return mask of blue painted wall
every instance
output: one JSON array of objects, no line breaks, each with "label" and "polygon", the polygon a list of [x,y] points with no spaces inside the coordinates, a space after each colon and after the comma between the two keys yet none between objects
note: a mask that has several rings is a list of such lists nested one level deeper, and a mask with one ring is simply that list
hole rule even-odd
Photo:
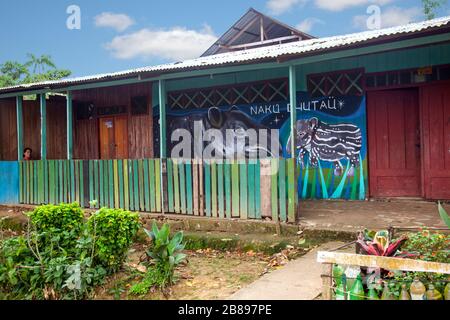
[{"label": "blue painted wall", "polygon": [[0,161],[0,204],[19,204],[19,165],[17,161]]}]

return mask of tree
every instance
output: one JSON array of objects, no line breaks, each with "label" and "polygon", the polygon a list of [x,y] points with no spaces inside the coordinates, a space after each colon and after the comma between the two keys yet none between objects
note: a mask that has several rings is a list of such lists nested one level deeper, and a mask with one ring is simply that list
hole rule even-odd
[{"label": "tree", "polygon": [[422,0],[424,14],[428,20],[434,19],[436,16],[436,11],[443,6],[443,5],[447,3],[447,0]]},{"label": "tree", "polygon": [[16,61],[7,61],[0,65],[0,87],[4,87],[17,85],[25,83],[41,82],[51,80],[58,80],[66,77],[71,74],[71,70],[62,69],[58,69],[52,60],[51,56],[47,55],[36,56],[33,54],[27,54],[28,60],[23,64]]}]

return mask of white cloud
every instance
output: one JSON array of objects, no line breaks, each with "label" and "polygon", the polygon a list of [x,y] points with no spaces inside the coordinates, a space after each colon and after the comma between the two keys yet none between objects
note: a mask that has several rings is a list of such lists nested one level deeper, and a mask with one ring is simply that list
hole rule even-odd
[{"label": "white cloud", "polygon": [[[415,21],[422,15],[422,11],[420,7],[404,8],[393,6],[385,9],[381,9],[381,16],[380,20],[382,28],[404,25]],[[353,18],[353,27],[360,29],[367,29],[367,23],[366,23],[368,16],[366,15],[358,15]]]},{"label": "white cloud", "polygon": [[179,61],[198,57],[217,40],[210,26],[206,25],[202,30],[190,30],[184,27],[175,27],[168,29],[142,29],[136,32],[115,37],[111,42],[106,45],[106,48],[112,52],[113,56],[120,59],[145,58],[155,57],[160,58]]},{"label": "white cloud", "polygon": [[104,12],[94,17],[94,21],[96,26],[99,27],[107,27],[112,28],[119,32],[123,32],[124,31],[129,27],[134,24],[134,22],[132,18],[125,14],[117,14],[109,12]]},{"label": "white cloud", "polygon": [[299,30],[306,33],[309,33],[312,29],[315,24],[325,24],[325,22],[317,18],[307,18],[300,23],[295,27]]},{"label": "white cloud", "polygon": [[271,14],[278,15],[282,14],[288,11],[294,7],[295,6],[300,4],[304,4],[309,0],[269,0],[266,4],[266,6],[269,10]]},{"label": "white cloud", "polygon": [[374,4],[382,6],[391,2],[395,0],[315,0],[315,2],[316,6],[322,9],[328,10],[331,11],[341,11],[348,8],[358,6]]}]

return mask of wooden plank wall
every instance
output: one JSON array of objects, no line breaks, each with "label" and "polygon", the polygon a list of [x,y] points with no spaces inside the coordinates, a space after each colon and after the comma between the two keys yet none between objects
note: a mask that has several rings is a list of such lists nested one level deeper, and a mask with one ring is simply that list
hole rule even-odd
[{"label": "wooden plank wall", "polygon": [[[204,162],[193,160],[169,159],[165,163],[167,170],[167,182],[163,191],[167,204],[168,213],[216,218],[256,219],[260,220],[271,216],[273,221],[288,222],[295,222],[297,202],[294,192],[294,177],[289,177],[293,173],[294,159],[281,159],[269,160],[270,167],[266,167],[267,161],[237,161],[229,163]],[[125,160],[71,160],[21,161],[19,165],[20,170],[20,203],[31,204],[58,203],[76,201],[88,208],[90,200],[97,200],[97,208],[104,206],[114,208],[123,208],[127,210],[158,213],[162,212],[160,180],[161,174],[161,159],[129,159]]]},{"label": "wooden plank wall", "polygon": [[[47,101],[47,155],[48,159],[66,159],[66,107],[65,98],[52,96]],[[0,160],[17,160],[17,129],[16,106],[15,99],[2,99],[0,102]],[[23,100],[23,126],[24,148],[29,146],[33,151],[33,159],[41,159],[40,148],[41,144],[40,139],[40,109],[39,100]]]},{"label": "wooden plank wall", "polygon": [[4,160],[9,161],[17,160],[17,132],[16,125],[17,121],[16,116],[16,101],[13,97],[12,99],[0,99],[0,160]]},{"label": "wooden plank wall", "polygon": [[[133,159],[137,159],[152,158],[154,154],[153,141],[153,123],[151,90],[152,90],[151,84],[145,83],[141,84],[114,87],[75,91],[73,93],[73,100],[93,103],[97,107],[122,106],[127,106],[128,110],[128,127],[129,151],[128,158]],[[77,159],[99,159],[99,146],[98,119],[82,120],[77,120],[74,112],[74,157]],[[149,104],[149,113],[145,115],[131,115],[131,98],[134,96],[147,96],[147,100]]]}]

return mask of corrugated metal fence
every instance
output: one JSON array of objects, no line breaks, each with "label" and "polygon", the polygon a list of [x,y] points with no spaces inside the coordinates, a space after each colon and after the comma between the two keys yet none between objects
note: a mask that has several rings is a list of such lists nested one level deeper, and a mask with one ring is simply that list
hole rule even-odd
[{"label": "corrugated metal fence", "polygon": [[[297,194],[295,186],[294,159],[278,159],[251,161],[214,162],[174,159],[141,159],[139,160],[58,160],[24,161],[19,162],[19,202],[26,204],[36,204],[70,202],[76,201],[88,208],[90,200],[97,200],[97,208],[104,206],[115,208],[123,208],[128,210],[159,213],[163,211],[161,192],[164,199],[164,212],[177,214],[223,218],[260,219],[271,217],[273,221],[296,222]],[[161,191],[161,179],[164,185]]]}]

